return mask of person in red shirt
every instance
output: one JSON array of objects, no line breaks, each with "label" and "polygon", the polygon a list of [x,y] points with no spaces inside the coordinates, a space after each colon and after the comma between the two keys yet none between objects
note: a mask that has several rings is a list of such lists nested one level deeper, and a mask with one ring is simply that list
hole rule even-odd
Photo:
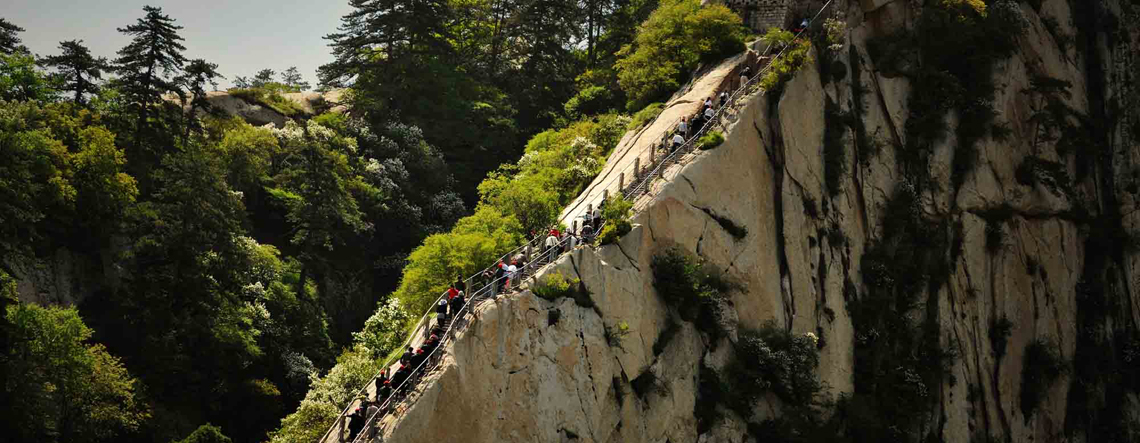
[{"label": "person in red shirt", "polygon": [[448,290],[447,293],[448,300],[452,299],[459,294],[459,290],[456,288],[454,284],[452,284]]}]

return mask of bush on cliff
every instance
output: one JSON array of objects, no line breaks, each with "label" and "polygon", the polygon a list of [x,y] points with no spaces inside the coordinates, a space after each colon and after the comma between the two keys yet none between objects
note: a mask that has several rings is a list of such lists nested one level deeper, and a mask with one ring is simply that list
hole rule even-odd
[{"label": "bush on cliff", "polygon": [[702,6],[698,0],[665,0],[639,27],[633,44],[623,47],[617,54],[619,58],[615,65],[620,86],[629,98],[627,109],[631,111],[642,108],[645,104],[665,98],[677,90],[699,63],[710,63],[744,50],[745,29],[739,16],[720,3]]}]

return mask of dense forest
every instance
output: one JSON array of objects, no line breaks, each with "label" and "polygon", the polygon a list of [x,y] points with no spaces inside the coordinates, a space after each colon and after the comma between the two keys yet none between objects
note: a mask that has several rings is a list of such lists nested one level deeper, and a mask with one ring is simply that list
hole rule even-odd
[{"label": "dense forest", "polygon": [[[700,64],[743,51],[746,31],[738,17],[723,6],[701,6],[697,0],[426,0],[350,0],[353,11],[327,36],[335,61],[319,69],[320,90],[343,89],[345,111],[293,117],[284,127],[256,127],[212,108],[207,94],[223,77],[215,63],[188,57],[177,19],[149,6],[117,30],[131,39],[112,59],[96,56],[79,40],[62,40],[57,54],[34,54],[21,44],[20,25],[0,18],[0,227],[0,350],[0,409],[10,441],[308,441],[323,431],[353,390],[401,340],[409,322],[458,274],[470,273],[555,220],[560,209],[598,174],[609,152],[627,130],[651,120],[660,105]],[[77,306],[41,306],[18,299],[18,266],[63,249],[100,265],[101,276]],[[310,89],[295,68],[234,77],[231,93],[287,112],[295,105],[282,94]]]}]

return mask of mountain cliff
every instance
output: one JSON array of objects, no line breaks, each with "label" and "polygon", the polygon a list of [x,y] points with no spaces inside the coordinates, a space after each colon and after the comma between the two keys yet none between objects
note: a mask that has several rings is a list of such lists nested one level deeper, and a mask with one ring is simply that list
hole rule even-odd
[{"label": "mountain cliff", "polygon": [[[387,418],[383,441],[685,442],[760,441],[1137,441],[1140,437],[1140,333],[1140,258],[1134,240],[1140,233],[1140,213],[1135,211],[1140,174],[1138,95],[1134,80],[1140,6],[1125,0],[951,1],[865,0],[832,4],[844,26],[840,43],[814,38],[813,57],[791,79],[737,101],[723,119],[725,142],[669,167],[636,202],[632,230],[613,245],[573,250],[542,271],[535,286],[556,274],[579,279],[583,295],[548,299],[527,291],[486,302],[406,408]],[[581,201],[594,201],[635,157],[647,163],[651,147],[685,114],[733,82],[737,66],[755,55],[732,58],[702,75],[673,97],[657,121],[625,138]],[[678,280],[701,294],[678,298]]]}]

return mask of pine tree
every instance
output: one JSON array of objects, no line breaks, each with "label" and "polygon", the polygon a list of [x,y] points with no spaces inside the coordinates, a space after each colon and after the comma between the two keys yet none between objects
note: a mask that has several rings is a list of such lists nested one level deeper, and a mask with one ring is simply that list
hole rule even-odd
[{"label": "pine tree", "polygon": [[262,69],[256,73],[252,80],[253,87],[262,87],[268,84],[273,82],[276,75],[275,71],[271,69]]},{"label": "pine tree", "polygon": [[61,90],[73,93],[75,104],[83,104],[83,95],[98,92],[99,87],[93,80],[102,80],[102,73],[110,69],[108,62],[104,57],[93,57],[88,48],[83,45],[81,40],[71,40],[60,43],[61,54],[47,57],[40,61],[42,65],[57,69],[62,85]]},{"label": "pine tree", "polygon": [[[322,84],[341,86],[372,69],[381,68],[375,75],[381,78],[390,73],[397,73],[417,61],[417,56],[429,55],[444,56],[444,61],[448,63],[453,50],[450,41],[452,34],[449,24],[453,12],[446,0],[350,0],[350,4],[355,10],[343,17],[339,32],[324,37],[331,42],[335,61],[321,67],[319,72]],[[362,48],[372,48],[366,51]]]},{"label": "pine tree", "polygon": [[304,80],[297,67],[293,66],[282,73],[282,81],[288,88],[294,92],[302,92],[310,89],[310,84]]},{"label": "pine tree", "polygon": [[9,54],[17,52],[27,52],[27,48],[21,44],[21,40],[17,34],[26,30],[0,17],[0,54]]},{"label": "pine tree", "polygon": [[191,130],[200,130],[201,126],[196,118],[198,111],[211,112],[211,107],[207,99],[206,85],[216,85],[216,79],[223,76],[217,72],[218,65],[201,59],[195,59],[188,62],[182,75],[176,79],[179,86],[184,92],[180,93],[184,104],[189,98],[188,122],[185,135],[187,138]]},{"label": "pine tree", "polygon": [[162,13],[162,8],[144,5],[145,17],[138,19],[136,24],[117,30],[132,37],[132,42],[119,51],[119,58],[115,60],[117,70],[121,76],[122,92],[138,116],[136,142],[142,136],[143,128],[149,125],[148,121],[151,106],[161,102],[163,93],[178,92],[178,85],[171,78],[179,74],[186,60],[182,53],[187,48],[179,42],[185,40],[177,34],[182,27],[174,24],[175,20]]}]

